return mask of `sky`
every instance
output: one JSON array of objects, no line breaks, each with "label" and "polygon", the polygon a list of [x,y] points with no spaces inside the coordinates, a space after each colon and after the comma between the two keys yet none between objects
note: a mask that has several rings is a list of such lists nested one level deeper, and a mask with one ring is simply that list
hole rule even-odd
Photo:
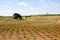
[{"label": "sky", "polygon": [[47,12],[50,14],[60,14],[60,0],[0,0],[0,16],[11,16],[15,13],[18,13],[22,15],[34,15],[43,14],[47,14]]}]

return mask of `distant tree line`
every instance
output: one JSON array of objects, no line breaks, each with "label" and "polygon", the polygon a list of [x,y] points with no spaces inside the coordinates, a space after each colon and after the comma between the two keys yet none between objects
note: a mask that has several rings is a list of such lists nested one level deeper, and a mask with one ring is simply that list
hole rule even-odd
[{"label": "distant tree line", "polygon": [[39,15],[42,16],[60,16],[60,14],[42,14],[44,15]]}]

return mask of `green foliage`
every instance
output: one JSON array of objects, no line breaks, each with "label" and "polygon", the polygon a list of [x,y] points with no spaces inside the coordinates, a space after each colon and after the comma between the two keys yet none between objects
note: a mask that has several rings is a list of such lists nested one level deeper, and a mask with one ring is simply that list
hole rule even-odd
[{"label": "green foliage", "polygon": [[13,19],[22,19],[22,16],[20,14],[16,13],[13,14]]},{"label": "green foliage", "polygon": [[27,18],[32,16],[25,16]]}]

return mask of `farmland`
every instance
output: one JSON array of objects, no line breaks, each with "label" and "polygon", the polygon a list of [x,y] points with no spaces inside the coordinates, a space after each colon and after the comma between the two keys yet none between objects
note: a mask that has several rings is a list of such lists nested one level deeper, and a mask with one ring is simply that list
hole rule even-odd
[{"label": "farmland", "polygon": [[24,20],[15,20],[10,18],[6,18],[2,17],[4,18],[0,17],[0,40],[60,40],[60,16],[33,16],[26,19],[25,17]]}]

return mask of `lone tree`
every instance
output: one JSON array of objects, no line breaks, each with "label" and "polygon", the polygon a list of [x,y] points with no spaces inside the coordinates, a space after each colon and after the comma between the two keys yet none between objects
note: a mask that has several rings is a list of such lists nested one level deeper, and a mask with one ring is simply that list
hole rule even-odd
[{"label": "lone tree", "polygon": [[22,19],[22,16],[20,14],[16,13],[13,14],[13,19]]}]

